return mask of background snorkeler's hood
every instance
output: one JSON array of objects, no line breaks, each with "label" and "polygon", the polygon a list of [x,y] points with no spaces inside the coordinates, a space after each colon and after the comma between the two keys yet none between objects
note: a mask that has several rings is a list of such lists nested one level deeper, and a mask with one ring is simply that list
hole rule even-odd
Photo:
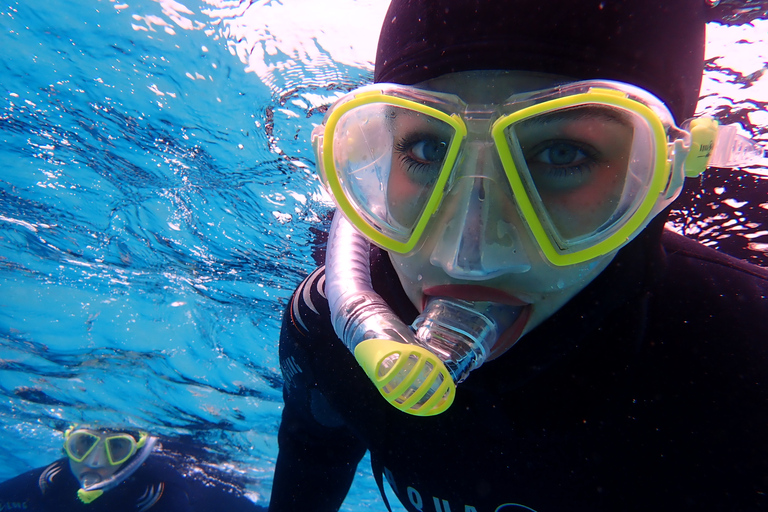
[{"label": "background snorkeler's hood", "polygon": [[376,82],[390,82],[410,85],[448,73],[473,70],[522,70],[562,75],[579,79],[609,79],[631,83],[654,93],[669,107],[678,124],[693,115],[698,100],[704,63],[705,25],[709,9],[705,0],[554,0],[542,1],[520,0],[393,0],[385,19],[379,41],[374,78]]}]

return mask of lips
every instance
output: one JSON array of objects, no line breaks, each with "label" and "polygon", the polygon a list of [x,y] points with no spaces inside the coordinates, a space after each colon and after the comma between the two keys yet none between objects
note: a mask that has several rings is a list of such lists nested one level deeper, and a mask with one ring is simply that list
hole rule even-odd
[{"label": "lips", "polygon": [[426,304],[427,296],[450,297],[470,301],[476,301],[493,302],[515,306],[526,306],[530,304],[510,294],[496,289],[478,285],[452,285],[439,285],[430,287],[423,290],[422,307]]},{"label": "lips", "polygon": [[101,475],[95,472],[89,472],[81,473],[79,479],[83,488],[86,488],[99,483],[102,481]]}]

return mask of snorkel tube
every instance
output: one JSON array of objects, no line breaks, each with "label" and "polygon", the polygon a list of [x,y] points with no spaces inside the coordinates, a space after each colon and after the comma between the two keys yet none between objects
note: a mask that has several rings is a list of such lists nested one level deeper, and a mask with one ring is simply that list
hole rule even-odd
[{"label": "snorkel tube", "polygon": [[85,504],[89,504],[99,497],[105,492],[117,486],[133,474],[144,462],[149,456],[157,443],[158,439],[152,436],[147,436],[139,441],[140,448],[131,460],[127,461],[118,471],[109,478],[94,484],[84,486],[77,491],[78,498]]},{"label": "snorkel tube", "polygon": [[462,300],[440,297],[431,299],[420,316],[415,320],[412,328],[405,325],[373,289],[370,274],[370,242],[355,229],[342,213],[337,210],[332,223],[328,244],[325,289],[331,312],[331,319],[335,332],[351,352],[384,398],[397,409],[416,416],[431,416],[446,411],[454,401],[456,384],[465,379],[469,372],[482,364],[488,352],[504,328],[493,321],[493,309],[501,306],[490,303],[472,303]]}]

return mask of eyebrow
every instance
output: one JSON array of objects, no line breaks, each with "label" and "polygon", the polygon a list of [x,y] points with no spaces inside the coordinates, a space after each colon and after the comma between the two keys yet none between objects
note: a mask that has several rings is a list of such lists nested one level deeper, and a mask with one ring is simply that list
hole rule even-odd
[{"label": "eyebrow", "polygon": [[387,122],[393,127],[400,117],[401,122],[409,120],[422,124],[430,129],[440,132],[444,132],[453,134],[454,130],[448,124],[441,120],[424,113],[415,111],[397,106],[390,105],[386,111]]},{"label": "eyebrow", "polygon": [[634,126],[628,115],[623,111],[605,106],[588,106],[586,107],[577,105],[561,111],[549,112],[522,120],[520,124],[539,124],[543,125],[555,122],[585,120],[602,120],[630,126]]}]

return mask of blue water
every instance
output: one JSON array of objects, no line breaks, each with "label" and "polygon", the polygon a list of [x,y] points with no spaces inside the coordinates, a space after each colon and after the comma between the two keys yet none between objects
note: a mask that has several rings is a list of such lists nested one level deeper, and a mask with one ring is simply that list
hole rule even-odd
[{"label": "blue water", "polygon": [[[13,2],[0,8],[0,163],[0,447],[0,481],[61,456],[61,431],[71,423],[131,424],[166,436],[187,436],[229,461],[218,465],[248,479],[250,493],[259,504],[268,503],[281,407],[281,380],[276,349],[280,318],[291,291],[314,266],[312,240],[331,207],[315,176],[309,142],[310,131],[322,118],[323,107],[341,92],[371,80],[371,53],[356,60],[344,52],[350,45],[331,38],[319,19],[307,29],[308,1],[141,1],[49,0],[45,2]],[[692,237],[762,265],[768,264],[768,166],[707,176],[692,187],[673,215],[672,226]],[[765,40],[745,40],[738,51],[754,54],[764,64],[737,69],[714,58],[708,67],[709,89],[723,87],[724,99],[703,101],[702,111],[744,122],[746,132],[768,141],[768,119],[760,116],[768,103]],[[365,462],[344,510],[363,510],[380,501]],[[345,7],[372,13],[370,32],[376,33],[382,2],[341,0]],[[292,29],[292,15],[305,21]],[[738,96],[726,87],[738,84]]]}]

